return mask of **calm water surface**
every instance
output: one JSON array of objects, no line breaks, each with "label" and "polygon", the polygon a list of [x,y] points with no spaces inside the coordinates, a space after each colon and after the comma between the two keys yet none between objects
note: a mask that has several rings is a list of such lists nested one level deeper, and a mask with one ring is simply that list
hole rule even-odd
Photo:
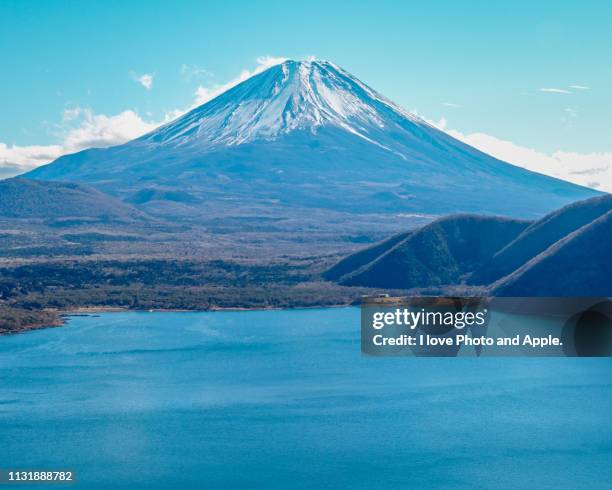
[{"label": "calm water surface", "polygon": [[483,359],[365,358],[359,352],[359,312],[358,308],[312,310],[192,313],[111,313],[93,317],[73,317],[66,327],[0,338],[0,467],[70,468],[76,471],[79,488],[419,488],[612,488],[612,359]]}]

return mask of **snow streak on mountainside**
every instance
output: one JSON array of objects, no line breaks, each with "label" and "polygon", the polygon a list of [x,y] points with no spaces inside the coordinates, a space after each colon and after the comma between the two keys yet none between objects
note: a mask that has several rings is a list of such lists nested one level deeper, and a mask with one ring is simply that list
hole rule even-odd
[{"label": "snow streak on mountainside", "polygon": [[[287,61],[256,75],[194,110],[140,138],[113,148],[88,150],[61,158],[28,174],[29,178],[84,181],[128,200],[145,189],[179,189],[189,195],[185,201],[213,213],[225,214],[274,208],[294,212],[298,208],[314,208],[361,213],[417,212],[440,213],[464,211],[498,213],[519,216],[537,216],[572,201],[598,194],[593,191],[501,162],[451,137],[405,111],[333,63],[320,61]],[[157,192],[146,192],[152,196],[169,195]],[[163,203],[155,202],[156,209],[163,209]],[[177,206],[172,204],[172,212],[178,212]]]}]

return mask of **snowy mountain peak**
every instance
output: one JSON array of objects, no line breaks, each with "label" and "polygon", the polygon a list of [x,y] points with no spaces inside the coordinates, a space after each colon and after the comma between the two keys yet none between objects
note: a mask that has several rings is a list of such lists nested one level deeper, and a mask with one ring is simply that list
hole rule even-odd
[{"label": "snowy mountain peak", "polygon": [[382,129],[401,120],[414,122],[420,122],[416,117],[406,112],[341,68],[329,61],[298,61],[288,60],[250,78],[176,120],[144,136],[141,140],[166,145],[196,144],[200,147],[225,145],[230,146],[258,140],[272,140],[279,136],[297,130],[304,130],[315,134],[321,126],[333,126],[341,128],[380,146],[373,138],[373,131]]},{"label": "snowy mountain peak", "polygon": [[[359,213],[439,214],[453,212],[484,212],[526,217],[556,208],[571,201],[592,196],[594,192],[501,162],[455,139],[403,110],[338,66],[326,61],[287,61],[257,74],[175,120],[138,139],[108,149],[92,149],[65,156],[28,174],[29,178],[86,182],[135,203],[151,202],[152,209],[175,216],[185,212],[184,207],[194,205],[207,216],[214,212],[223,217],[251,213],[266,216],[278,207],[287,218],[310,216],[313,209],[325,210],[312,215],[326,223],[325,213],[330,210]],[[329,217],[336,231],[344,227]]]}]

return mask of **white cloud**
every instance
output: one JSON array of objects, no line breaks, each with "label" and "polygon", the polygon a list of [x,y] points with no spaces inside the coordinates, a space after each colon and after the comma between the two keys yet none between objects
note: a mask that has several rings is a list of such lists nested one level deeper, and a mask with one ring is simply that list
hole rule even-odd
[{"label": "white cloud", "polygon": [[486,153],[506,162],[537,172],[603,191],[612,192],[612,152],[602,152],[584,153],[561,151],[550,153],[545,153],[526,147],[483,133],[476,133],[464,134],[456,130],[448,129],[446,118],[439,121],[428,121],[428,122],[458,139]]},{"label": "white cloud", "polygon": [[64,124],[58,126],[62,141],[60,144],[48,145],[31,145],[23,146],[0,143],[0,178],[6,178],[26,172],[43,164],[49,163],[62,155],[76,152],[86,148],[97,147],[107,147],[123,143],[154,129],[160,123],[143,120],[134,110],[127,110],[115,115],[94,114],[91,109],[77,107],[64,111],[62,119]]},{"label": "white cloud", "polygon": [[118,114],[110,116],[99,114],[95,114],[89,109],[81,109],[82,117],[79,125],[68,130],[64,136],[63,146],[70,151],[77,151],[91,147],[105,147],[119,144],[142,135],[158,126],[158,123],[144,121],[134,110],[125,110]]},{"label": "white cloud", "polygon": [[57,158],[64,153],[64,149],[62,145],[32,145],[26,146],[8,145],[0,142],[0,178],[8,177],[14,175],[30,170]]},{"label": "white cloud", "polygon": [[441,102],[441,105],[454,108],[460,108],[461,106],[461,105],[451,102]]},{"label": "white cloud", "polygon": [[580,90],[590,90],[591,88],[592,87],[581,85],[571,85],[568,87],[573,89]]},{"label": "white cloud", "polygon": [[212,73],[205,69],[198,66],[194,64],[189,65],[187,64],[182,64],[180,68],[180,73],[183,78],[188,81],[194,79],[203,77],[212,76]]},{"label": "white cloud", "polygon": [[[256,60],[257,66],[253,71],[253,75],[260,72],[265,70],[271,67],[283,63],[289,59],[286,57],[280,57],[268,55],[258,57]],[[308,56],[309,60],[312,61],[315,59],[314,56]]]},{"label": "white cloud", "polygon": [[539,91],[544,92],[552,93],[567,94],[571,94],[572,92],[568,90],[564,89],[556,88],[540,88]]},{"label": "white cloud", "polygon": [[81,115],[82,111],[83,110],[79,107],[76,107],[72,108],[68,108],[63,111],[62,120],[64,122],[68,122],[73,120],[77,118]]},{"label": "white cloud", "polygon": [[137,75],[133,75],[135,81],[137,82],[141,85],[147,90],[151,90],[153,86],[154,76],[151,74],[144,74],[139,76]]}]

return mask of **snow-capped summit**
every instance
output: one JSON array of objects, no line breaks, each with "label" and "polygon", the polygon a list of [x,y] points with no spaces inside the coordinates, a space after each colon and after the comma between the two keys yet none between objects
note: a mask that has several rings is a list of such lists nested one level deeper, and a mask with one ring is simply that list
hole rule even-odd
[{"label": "snow-capped summit", "polygon": [[363,214],[378,213],[415,213],[484,212],[526,217],[537,216],[575,200],[594,196],[596,192],[507,164],[466,145],[404,110],[335,64],[325,61],[285,61],[246,80],[175,120],[137,139],[112,148],[87,150],[61,158],[26,175],[31,179],[82,181],[134,203],[154,208],[156,212],[173,213],[219,215],[272,212],[288,216],[315,215],[322,219],[330,210]]},{"label": "snow-capped summit", "polygon": [[184,144],[195,142],[203,147],[218,145],[236,145],[261,139],[270,140],[298,129],[316,133],[319,127],[326,125],[341,128],[374,144],[380,144],[370,135],[373,129],[379,130],[396,125],[402,118],[417,123],[417,118],[406,112],[335,64],[327,61],[295,61],[289,60],[256,75],[185,115],[145,136],[142,140],[164,144]]}]

